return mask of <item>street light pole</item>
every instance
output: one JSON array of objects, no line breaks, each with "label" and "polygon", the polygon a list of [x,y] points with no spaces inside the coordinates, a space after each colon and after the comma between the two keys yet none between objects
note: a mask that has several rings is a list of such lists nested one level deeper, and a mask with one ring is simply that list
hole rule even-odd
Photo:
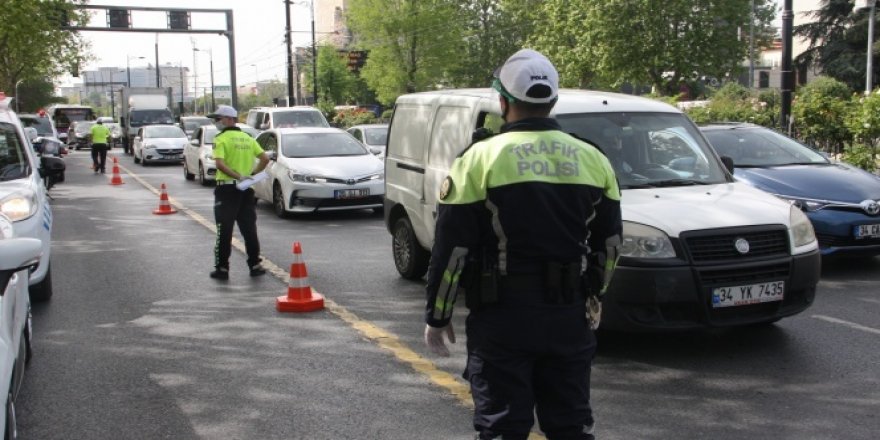
[{"label": "street light pole", "polygon": [[316,48],[315,22],[314,11],[314,0],[311,0],[311,29],[312,41],[313,71],[313,105],[317,106],[318,100],[318,87],[317,64],[318,62]]},{"label": "street light pole", "polygon": [[868,35],[867,48],[866,84],[865,94],[868,95],[872,92],[873,62],[873,50],[874,28],[876,1],[871,0],[870,3]]},{"label": "street light pole", "polygon": [[133,56],[126,55],[127,58],[126,63],[127,82],[126,83],[129,88],[131,87],[130,63],[130,60],[134,58],[135,59],[145,59],[145,57],[141,56],[131,57]]},{"label": "street light pole", "polygon": [[23,81],[23,79],[18,79],[20,80],[17,80],[14,87],[15,99],[15,109],[16,113],[20,113],[20,106],[19,89],[18,91],[19,86]]},{"label": "street light pole", "polygon": [[193,101],[193,113],[196,114],[196,103],[198,91],[197,86],[198,88],[197,69],[197,59],[196,54],[200,49],[193,47],[193,86],[194,90]]},{"label": "street light pole", "polygon": [[213,59],[212,50],[209,49],[210,67],[211,94],[211,108],[212,110],[216,108],[215,103],[214,77],[213,64]]}]

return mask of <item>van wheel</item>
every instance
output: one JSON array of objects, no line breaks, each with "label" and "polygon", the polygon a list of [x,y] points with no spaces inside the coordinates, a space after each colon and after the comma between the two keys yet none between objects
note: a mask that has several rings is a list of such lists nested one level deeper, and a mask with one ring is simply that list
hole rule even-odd
[{"label": "van wheel", "polygon": [[42,281],[34,285],[29,288],[29,295],[32,302],[44,302],[49,300],[53,296],[52,275],[51,265],[50,263],[46,275]]},{"label": "van wheel", "polygon": [[396,268],[402,277],[406,279],[415,280],[421,279],[427,271],[430,255],[430,253],[421,247],[417,240],[410,221],[407,217],[402,217],[395,222],[392,237],[392,249],[394,261]]}]

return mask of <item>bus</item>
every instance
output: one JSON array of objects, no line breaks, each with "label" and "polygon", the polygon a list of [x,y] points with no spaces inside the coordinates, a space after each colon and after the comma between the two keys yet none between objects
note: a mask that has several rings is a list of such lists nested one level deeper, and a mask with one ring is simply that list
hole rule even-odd
[{"label": "bus", "polygon": [[58,104],[49,107],[48,113],[53,121],[58,132],[59,139],[63,142],[67,142],[67,133],[70,126],[73,121],[92,121],[96,119],[95,113],[92,107],[80,105],[62,104]]}]

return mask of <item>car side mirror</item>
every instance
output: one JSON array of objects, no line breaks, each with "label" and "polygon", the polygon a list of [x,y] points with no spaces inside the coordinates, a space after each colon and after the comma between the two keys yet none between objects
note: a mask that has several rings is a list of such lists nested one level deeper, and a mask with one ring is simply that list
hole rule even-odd
[{"label": "car side mirror", "polygon": [[[0,262],[0,271],[5,272],[21,270],[37,262],[42,252],[42,244],[40,240],[33,238],[19,237],[21,238],[9,238],[0,240],[0,252],[4,257]],[[1,295],[5,290],[5,285],[0,292]]]},{"label": "car side mirror", "polygon": [[35,128],[31,127],[27,127],[23,129],[29,141],[34,142],[38,139],[39,135],[37,130]]},{"label": "car side mirror", "polygon": [[199,140],[197,139],[191,139],[190,142],[191,145],[197,147],[199,146]]},{"label": "car side mirror", "polygon": [[277,151],[268,151],[267,154],[268,158],[273,161],[277,161]]},{"label": "car side mirror", "polygon": [[732,174],[734,173],[734,162],[732,158],[727,156],[721,156],[721,160],[727,170]]},{"label": "car side mirror", "polygon": [[268,123],[264,123],[260,125],[260,129],[262,130],[266,130],[269,129],[269,125]]},{"label": "car side mirror", "polygon": [[382,149],[381,149],[377,147],[370,147],[369,149],[371,153],[375,155],[379,155],[382,153]]}]

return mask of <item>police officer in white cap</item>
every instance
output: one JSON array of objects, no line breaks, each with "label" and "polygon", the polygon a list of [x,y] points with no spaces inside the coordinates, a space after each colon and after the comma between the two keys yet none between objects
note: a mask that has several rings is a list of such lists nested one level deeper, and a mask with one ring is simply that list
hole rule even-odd
[{"label": "police officer in white cap", "polygon": [[428,275],[425,340],[430,350],[440,355],[449,355],[444,338],[456,342],[450,319],[458,292],[463,292],[470,313],[466,322],[468,360],[464,377],[469,380],[474,401],[474,426],[480,439],[527,439],[536,413],[542,430],[551,439],[593,439],[593,420],[589,395],[590,368],[596,345],[593,330],[598,323],[599,297],[604,291],[616,263],[621,231],[620,193],[611,164],[597,148],[563,132],[557,122],[549,116],[558,96],[558,73],[548,58],[533,50],[519,50],[496,72],[493,87],[499,94],[499,103],[505,123],[499,134],[474,144],[455,160],[441,189],[434,243]]},{"label": "police officer in white cap", "polygon": [[[213,156],[217,167],[214,211],[216,226],[215,259],[215,269],[210,274],[211,278],[225,280],[229,279],[229,260],[231,253],[231,241],[233,233],[233,228],[236,222],[245,242],[250,277],[266,274],[261,264],[259,239],[257,233],[254,189],[239,190],[237,184],[246,178],[263,170],[269,162],[268,156],[255,140],[236,126],[237,112],[232,106],[220,105],[214,113],[207,116],[215,119],[221,131],[214,137]],[[254,166],[255,157],[259,159],[258,165]]]}]

